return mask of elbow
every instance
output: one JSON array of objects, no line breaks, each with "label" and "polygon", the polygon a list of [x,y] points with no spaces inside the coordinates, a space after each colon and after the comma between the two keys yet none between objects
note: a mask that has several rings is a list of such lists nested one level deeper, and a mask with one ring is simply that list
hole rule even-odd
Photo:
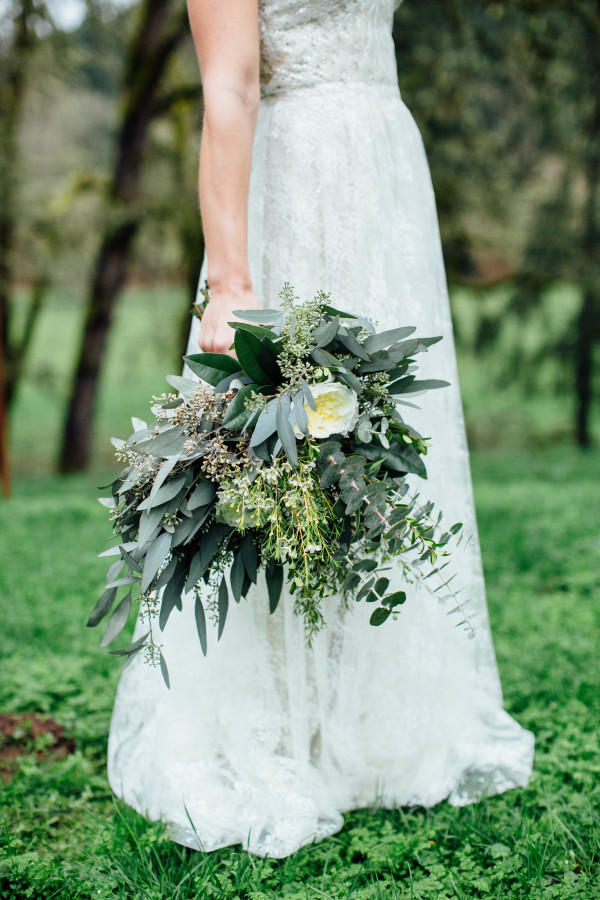
[{"label": "elbow", "polygon": [[252,117],[256,116],[260,103],[260,85],[258,73],[253,68],[246,71],[241,71],[234,76],[229,72],[226,77],[221,77],[217,74],[207,74],[203,80],[203,90],[205,113],[209,118],[215,115],[219,116],[227,110],[242,112]]}]

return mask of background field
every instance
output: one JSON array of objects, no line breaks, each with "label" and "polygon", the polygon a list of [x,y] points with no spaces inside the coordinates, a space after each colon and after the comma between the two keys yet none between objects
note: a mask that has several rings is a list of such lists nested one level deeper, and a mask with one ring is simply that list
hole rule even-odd
[{"label": "background field", "polygon": [[[49,714],[66,727],[64,740],[74,738],[74,751],[52,765],[36,758],[48,740],[30,737],[25,721],[18,742],[20,758],[9,758],[14,741],[1,744],[4,772],[0,898],[240,898],[244,900],[326,898],[591,898],[599,892],[599,682],[600,504],[596,503],[600,452],[577,450],[559,438],[567,417],[559,398],[520,401],[515,387],[492,386],[488,366],[461,354],[460,369],[470,430],[488,437],[471,455],[492,625],[508,710],[537,736],[535,770],[530,786],[459,810],[442,803],[432,810],[361,811],[347,815],[344,830],[313,848],[307,847],[285,861],[262,861],[235,847],[205,856],[176,846],[161,831],[112,798],[105,776],[106,737],[120,662],[97,647],[100,634],[83,626],[102,583],[105,566],[95,555],[106,543],[110,531],[96,490],[113,471],[108,433],[126,434],[129,413],[144,414],[149,394],[163,389],[162,372],[177,371],[176,327],[170,337],[158,323],[166,308],[180,310],[182,299],[176,290],[135,291],[122,306],[110,351],[98,422],[94,474],[60,479],[47,473],[55,448],[56,407],[60,405],[77,310],[56,298],[50,306],[38,337],[15,421],[13,448],[17,476],[13,498],[0,504],[0,594],[5,597],[0,712]],[[49,345],[61,347],[63,357],[46,353]],[[530,434],[530,446],[517,446],[524,433]]]}]

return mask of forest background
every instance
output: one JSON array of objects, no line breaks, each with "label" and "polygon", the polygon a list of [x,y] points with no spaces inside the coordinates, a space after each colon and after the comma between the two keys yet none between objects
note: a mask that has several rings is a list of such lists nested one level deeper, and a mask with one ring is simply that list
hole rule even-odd
[{"label": "forest background", "polygon": [[[81,470],[110,460],[109,430],[127,430],[105,387],[113,363],[134,407],[162,388],[162,372],[179,370],[204,248],[196,185],[202,109],[201,85],[183,3],[178,0],[146,0],[136,3],[91,0],[50,5],[35,0],[4,0],[0,54],[0,314],[5,406],[11,425],[14,472]],[[424,0],[400,5],[394,24],[400,89],[423,134],[437,198],[471,446],[591,444],[598,417],[598,373],[594,361],[600,334],[600,15],[594,2]],[[128,320],[127,346],[119,344]]]}]

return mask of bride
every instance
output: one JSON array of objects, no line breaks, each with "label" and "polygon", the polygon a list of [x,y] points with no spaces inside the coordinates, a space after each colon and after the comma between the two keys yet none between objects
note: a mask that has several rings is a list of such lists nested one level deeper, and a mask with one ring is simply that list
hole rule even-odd
[{"label": "bride", "polygon": [[[228,322],[236,309],[276,305],[283,281],[290,281],[303,300],[322,287],[339,307],[371,317],[381,329],[410,324],[422,335],[444,335],[420,360],[420,375],[448,380],[451,386],[430,393],[411,414],[411,424],[431,440],[427,481],[408,475],[412,487],[436,502],[449,523],[462,521],[468,537],[453,553],[454,588],[467,612],[469,629],[421,581],[411,585],[399,619],[371,628],[365,603],[345,609],[335,596],[323,605],[327,623],[309,650],[291,597],[285,595],[271,616],[264,581],[232,609],[221,641],[210,631],[207,657],[200,653],[189,596],[170,618],[161,639],[169,662],[171,690],[158,672],[137,656],[122,674],[114,706],[108,749],[108,775],[113,791],[150,819],[164,819],[175,842],[206,851],[237,842],[260,856],[283,857],[342,828],[344,811],[367,806],[465,804],[527,783],[532,769],[533,737],[505,713],[489,625],[449,305],[434,196],[420,134],[399,93],[391,29],[395,0],[204,0],[188,0],[190,20],[201,69],[205,106],[200,165],[200,202],[207,249],[199,281],[209,280],[210,298],[201,325],[194,319],[187,352],[228,350],[233,335]],[[389,576],[403,587],[399,565]]]}]

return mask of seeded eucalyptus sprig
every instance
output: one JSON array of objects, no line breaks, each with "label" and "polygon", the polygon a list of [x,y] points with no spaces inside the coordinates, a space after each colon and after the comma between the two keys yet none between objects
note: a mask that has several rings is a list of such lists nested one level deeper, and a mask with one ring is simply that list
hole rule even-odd
[{"label": "seeded eucalyptus sprig", "polygon": [[[134,431],[126,441],[113,439],[117,458],[125,465],[102,502],[109,509],[118,544],[100,555],[116,557],[109,569],[105,591],[87,621],[92,627],[110,615],[102,646],[112,643],[125,627],[136,595],[148,631],[126,648],[110,651],[129,660],[144,649],[148,661],[159,664],[167,685],[170,675],[155,630],[163,631],[173,610],[193,601],[200,647],[206,654],[212,623],[218,640],[223,632],[231,599],[238,603],[249,595],[261,569],[265,571],[270,613],[276,612],[285,583],[296,612],[304,618],[307,642],[325,623],[320,601],[339,592],[342,604],[363,600],[374,605],[370,624],[381,625],[407,600],[406,590],[390,590],[385,565],[398,558],[408,583],[437,574],[445,589],[451,580],[441,577],[450,542],[461,532],[460,522],[444,531],[439,513],[436,521],[430,518],[433,501],[418,505],[419,494],[408,495],[407,474],[427,478],[424,460],[429,442],[405,421],[398,407],[415,405],[405,398],[448,385],[444,380],[417,380],[415,358],[441,337],[415,337],[413,325],[378,333],[371,322],[330,305],[330,296],[320,290],[311,300],[300,302],[287,282],[280,293],[280,309],[237,310],[233,321],[235,358],[218,352],[186,355],[185,361],[198,380],[175,375],[165,377],[173,390],[152,399],[153,423],[132,419]],[[200,317],[209,295],[207,286],[195,311]],[[420,573],[424,563],[432,568],[424,578]],[[470,629],[468,615],[460,624]]]}]

